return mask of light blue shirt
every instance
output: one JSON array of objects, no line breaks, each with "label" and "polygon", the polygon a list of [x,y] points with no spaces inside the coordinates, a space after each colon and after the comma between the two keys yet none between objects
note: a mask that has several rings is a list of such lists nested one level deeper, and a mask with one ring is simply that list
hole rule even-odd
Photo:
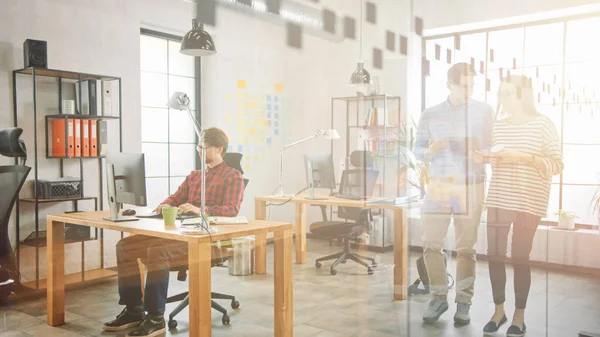
[{"label": "light blue shirt", "polygon": [[[485,180],[485,170],[483,164],[477,164],[473,163],[471,151],[481,149],[487,150],[491,147],[494,117],[494,109],[488,104],[471,99],[468,104],[453,106],[448,100],[425,110],[421,115],[416,136],[415,156],[418,160],[430,163],[429,172],[429,178],[452,178],[456,183],[464,182],[468,179],[472,182],[481,182]],[[444,141],[449,141],[449,146],[427,159],[425,153],[429,146],[429,142]]]}]

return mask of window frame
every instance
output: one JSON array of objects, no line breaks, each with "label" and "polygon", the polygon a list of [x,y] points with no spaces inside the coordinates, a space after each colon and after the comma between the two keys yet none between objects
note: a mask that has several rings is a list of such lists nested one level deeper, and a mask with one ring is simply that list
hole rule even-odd
[{"label": "window frame", "polygon": [[[195,112],[195,117],[199,124],[201,129],[203,128],[202,123],[201,80],[202,71],[201,68],[201,57],[194,57],[194,93],[189,93],[194,95],[195,106],[191,107]],[[176,35],[149,29],[145,28],[140,28],[140,39],[142,36],[146,36],[172,41],[181,42],[184,37]],[[172,179],[170,166],[168,166],[167,176],[153,177],[151,178],[167,178],[168,193],[171,194],[171,179]],[[179,144],[181,143],[168,141],[166,142],[156,142],[152,141],[146,142],[142,141],[141,143],[154,143],[167,144],[167,152],[170,158],[170,146],[173,144]],[[199,155],[194,156],[194,169],[199,170],[201,166]],[[198,144],[198,137],[194,132],[194,143]],[[167,70],[167,79],[170,74]],[[139,72],[143,71],[141,68]],[[169,62],[167,57],[167,63]]]}]

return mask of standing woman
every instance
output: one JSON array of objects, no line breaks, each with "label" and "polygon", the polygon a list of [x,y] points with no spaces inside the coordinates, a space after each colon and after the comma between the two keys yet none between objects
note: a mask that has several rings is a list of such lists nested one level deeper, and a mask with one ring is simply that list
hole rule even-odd
[{"label": "standing woman", "polygon": [[502,112],[506,117],[496,122],[494,127],[491,153],[475,152],[476,160],[492,162],[492,176],[486,203],[487,209],[487,228],[489,268],[495,311],[490,321],[484,328],[484,333],[493,333],[507,321],[504,309],[506,280],[505,264],[508,242],[508,235],[512,225],[511,261],[514,271],[514,285],[516,308],[511,325],[506,334],[510,337],[524,336],[526,329],[524,321],[524,313],[531,283],[529,259],[534,237],[541,218],[546,216],[552,176],[559,174],[564,167],[556,128],[550,119],[540,114],[536,109],[531,79],[524,76],[508,76],[500,85],[498,113]]}]

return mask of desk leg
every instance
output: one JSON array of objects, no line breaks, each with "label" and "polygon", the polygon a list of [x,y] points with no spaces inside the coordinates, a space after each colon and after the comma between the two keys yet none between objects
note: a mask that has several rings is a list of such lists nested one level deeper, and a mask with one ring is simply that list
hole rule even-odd
[{"label": "desk leg", "polygon": [[189,297],[189,336],[194,336],[211,337],[211,253],[211,247],[209,242],[200,242],[202,243],[188,242],[188,249]]},{"label": "desk leg", "polygon": [[266,274],[266,266],[267,262],[266,260],[267,256],[266,249],[267,240],[266,233],[255,234],[255,274]]},{"label": "desk leg", "polygon": [[402,209],[394,210],[394,288],[394,299],[399,300],[403,300],[407,299],[408,291],[408,273],[407,275],[408,266],[407,223],[406,214]]},{"label": "desk leg", "polygon": [[57,326],[65,323],[65,306],[64,297],[65,293],[64,266],[64,223],[48,220],[47,223],[47,324],[51,326]]},{"label": "desk leg", "polygon": [[293,337],[293,295],[292,272],[292,230],[276,231],[274,238],[274,304],[274,324],[275,336],[280,337]]},{"label": "desk leg", "polygon": [[255,219],[258,220],[266,220],[266,201],[261,201],[255,200]]},{"label": "desk leg", "polygon": [[296,237],[295,241],[296,247],[296,264],[306,264],[306,237],[307,227],[306,223],[307,213],[307,205],[303,203],[296,203],[296,223],[295,221],[296,228]]}]

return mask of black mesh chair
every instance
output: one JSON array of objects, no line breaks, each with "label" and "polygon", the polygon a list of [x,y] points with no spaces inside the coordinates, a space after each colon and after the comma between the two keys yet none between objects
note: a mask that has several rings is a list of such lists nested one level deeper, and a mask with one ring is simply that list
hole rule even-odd
[{"label": "black mesh chair", "polygon": [[[222,314],[222,324],[227,325],[231,322],[227,312],[227,310],[222,306],[213,300],[215,299],[230,300],[232,309],[236,309],[239,308],[239,303],[234,296],[230,295],[213,292],[211,292],[211,307]],[[166,303],[180,302],[177,306],[169,315],[168,327],[174,330],[177,326],[177,321],[173,318],[189,305],[189,292],[185,292],[168,298]],[[228,256],[224,250],[225,248],[219,247],[213,244],[211,263],[212,267],[221,266],[228,260]],[[224,160],[226,164],[244,174],[243,170],[241,167],[241,160],[243,156],[241,153],[226,153]],[[178,272],[177,280],[184,281],[187,279],[187,265],[174,267],[170,270]],[[248,179],[244,179],[244,187],[246,187],[249,181]]]},{"label": "black mesh chair", "polygon": [[[332,221],[327,219],[326,206],[321,206],[323,221],[314,223],[310,225],[311,238],[330,240],[338,239],[342,241],[344,247],[342,252],[319,258],[314,262],[317,269],[322,266],[322,261],[335,260],[329,269],[332,275],[338,274],[335,268],[339,263],[344,263],[348,260],[352,260],[366,267],[369,275],[373,273],[372,267],[376,266],[374,259],[356,254],[351,251],[350,241],[357,241],[364,230],[370,231],[372,216],[370,209],[351,207],[338,207],[338,217],[344,219],[343,221]],[[351,165],[358,168],[344,170],[340,184],[339,195],[349,198],[361,200],[371,197],[378,175],[378,171],[372,169],[372,153],[365,151],[354,151],[351,156]],[[368,265],[364,260],[371,261]]]},{"label": "black mesh chair", "polygon": [[20,158],[20,164],[0,166],[0,276],[0,282],[4,282],[0,289],[0,299],[5,300],[13,290],[16,283],[20,283],[20,275],[17,264],[14,257],[14,253],[10,243],[8,232],[9,219],[14,205],[21,189],[31,168],[25,166],[27,154],[24,141],[19,139],[22,132],[22,128],[6,128],[0,130],[0,155],[13,158]]}]

